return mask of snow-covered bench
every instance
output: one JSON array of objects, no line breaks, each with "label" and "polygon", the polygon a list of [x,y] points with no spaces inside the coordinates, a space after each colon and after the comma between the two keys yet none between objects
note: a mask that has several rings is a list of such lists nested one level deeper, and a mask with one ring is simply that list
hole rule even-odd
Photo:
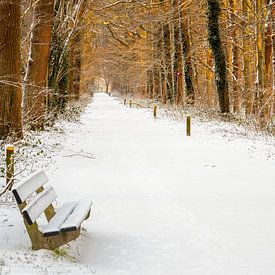
[{"label": "snow-covered bench", "polygon": [[[51,185],[44,186],[49,180],[44,170],[40,170],[32,174],[23,181],[14,187],[12,191],[22,214],[24,219],[24,223],[32,243],[32,249],[54,249],[75,239],[80,235],[80,227],[83,221],[89,217],[92,201],[84,200],[66,203],[62,207],[55,210],[51,203],[56,199],[56,193]],[[36,221],[44,212],[48,223],[41,231]]]}]

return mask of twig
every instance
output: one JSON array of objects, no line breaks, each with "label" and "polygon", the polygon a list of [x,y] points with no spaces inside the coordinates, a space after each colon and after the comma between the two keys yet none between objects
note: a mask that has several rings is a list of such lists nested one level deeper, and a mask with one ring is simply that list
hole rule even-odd
[{"label": "twig", "polygon": [[71,157],[78,156],[85,157],[91,159],[95,159],[95,156],[94,158],[93,154],[86,152],[86,153],[82,151],[78,152],[77,152],[73,154],[69,155],[62,156],[65,157]]},{"label": "twig", "polygon": [[14,177],[12,177],[7,185],[4,190],[0,193],[0,197],[4,194],[9,190],[10,190],[11,186],[12,188]]}]

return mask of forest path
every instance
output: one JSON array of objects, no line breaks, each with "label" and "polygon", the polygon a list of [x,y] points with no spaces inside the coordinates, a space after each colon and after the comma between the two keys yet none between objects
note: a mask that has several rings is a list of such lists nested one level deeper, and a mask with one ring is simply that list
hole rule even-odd
[{"label": "forest path", "polygon": [[94,208],[90,219],[84,225],[87,229],[87,236],[79,246],[80,261],[94,268],[98,274],[275,274],[275,206],[274,161],[267,160],[264,152],[265,148],[260,142],[248,140],[244,138],[228,139],[226,135],[230,130],[221,128],[226,125],[219,125],[220,131],[213,135],[207,133],[209,125],[199,122],[194,125],[192,137],[188,138],[184,134],[184,125],[164,119],[153,119],[150,111],[125,108],[119,100],[104,94],[95,94],[94,102],[88,108],[82,119],[82,124],[79,129],[72,129],[63,154],[68,155],[81,151],[94,154],[95,160],[79,156],[60,159],[58,169],[54,174],[55,182],[63,182],[70,187],[67,192],[62,191],[66,185],[58,185],[54,188],[67,200],[86,194],[94,200]]},{"label": "forest path", "polygon": [[158,274],[168,275],[197,274],[201,275],[240,274],[275,274],[275,164],[274,138],[267,140],[245,132],[228,123],[193,121],[191,138],[185,136],[184,123],[172,121],[166,118],[152,118],[152,110],[136,109],[123,106],[121,99],[101,93],[94,95],[94,100],[87,108],[81,118],[81,124],[66,123],[64,148],[48,171],[51,182],[57,193],[59,203],[87,197],[94,201],[91,217],[83,223],[84,235],[70,243],[67,254],[74,257],[62,257],[48,251],[32,251],[18,209],[0,205],[0,273],[7,274],[115,274],[135,275]]}]

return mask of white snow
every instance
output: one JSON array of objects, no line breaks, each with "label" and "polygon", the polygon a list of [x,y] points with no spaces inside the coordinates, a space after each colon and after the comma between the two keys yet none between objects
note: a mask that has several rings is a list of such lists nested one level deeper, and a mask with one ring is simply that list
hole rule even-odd
[{"label": "white snow", "polygon": [[49,181],[49,180],[44,170],[39,170],[33,173],[22,181],[15,185],[16,186],[12,189],[15,190],[21,202],[23,202],[39,188]]},{"label": "white snow", "polygon": [[192,137],[185,137],[185,123],[171,121],[165,118],[153,119],[151,111],[124,107],[120,100],[104,94],[95,94],[95,99],[83,115],[81,125],[69,123],[66,129],[66,140],[63,150],[56,159],[56,164],[47,171],[60,203],[77,200],[84,197],[94,201],[90,218],[83,223],[83,235],[67,247],[68,257],[57,256],[49,251],[31,251],[30,242],[24,230],[22,219],[17,208],[0,204],[0,273],[6,274],[174,274],[275,274],[275,173],[274,138],[266,139],[249,134],[240,136],[232,133],[232,125],[222,123],[200,122],[193,118]]},{"label": "white snow", "polygon": [[72,212],[67,218],[61,226],[61,231],[67,231],[70,229],[75,228],[75,229],[79,228],[81,224],[87,216],[89,213],[92,205],[92,201],[88,200],[82,200],[78,201],[75,207]]},{"label": "white snow", "polygon": [[76,205],[76,202],[67,202],[69,203],[65,203],[63,206],[56,210],[56,214],[54,216],[50,221],[47,226],[43,229],[43,234],[46,236],[50,236],[54,234],[56,234],[56,235],[60,232],[60,228],[63,223],[66,219],[72,212],[74,209]]},{"label": "white snow", "polygon": [[21,211],[27,213],[33,224],[36,220],[45,210],[56,198],[56,194],[54,190],[51,186],[47,186],[44,190],[32,199],[30,203],[26,204],[28,205]]}]

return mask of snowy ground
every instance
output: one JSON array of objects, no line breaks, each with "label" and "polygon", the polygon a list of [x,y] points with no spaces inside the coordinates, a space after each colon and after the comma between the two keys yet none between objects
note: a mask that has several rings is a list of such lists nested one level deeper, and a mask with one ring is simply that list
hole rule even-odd
[{"label": "snowy ground", "polygon": [[91,218],[83,224],[85,230],[80,238],[65,247],[66,256],[46,251],[31,251],[30,242],[25,232],[21,218],[16,208],[0,204],[0,274],[176,274],[275,274],[275,176],[274,139],[269,139],[241,136],[232,134],[232,125],[195,122],[192,129],[192,137],[185,137],[184,123],[174,122],[167,119],[153,119],[150,111],[126,108],[118,99],[102,94],[96,94],[95,99],[83,115],[81,124],[68,124],[66,128],[66,140],[63,151],[55,158],[56,163],[47,170],[58,195],[58,203],[85,197],[93,198],[94,204]]}]

